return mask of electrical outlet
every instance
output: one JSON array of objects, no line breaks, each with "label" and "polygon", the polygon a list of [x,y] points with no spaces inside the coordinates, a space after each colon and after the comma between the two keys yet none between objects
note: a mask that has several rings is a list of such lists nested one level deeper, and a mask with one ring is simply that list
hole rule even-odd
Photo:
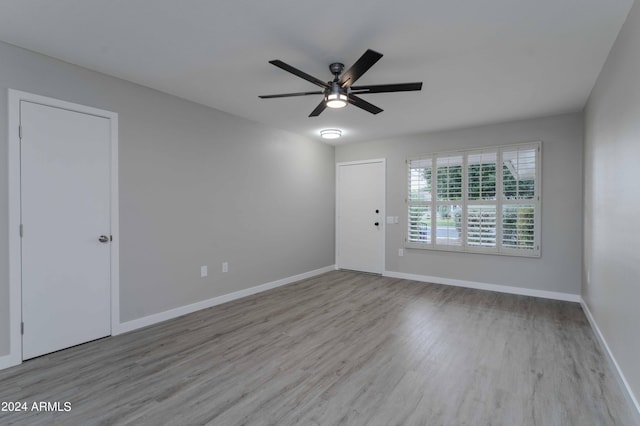
[{"label": "electrical outlet", "polygon": [[404,255],[404,250],[403,248],[399,248],[398,251],[398,255],[399,257],[403,257]]},{"label": "electrical outlet", "polygon": [[222,271],[223,273],[227,273],[228,271],[228,262],[223,262],[222,265]]},{"label": "electrical outlet", "polygon": [[203,278],[208,276],[208,268],[205,264],[205,266],[201,266],[201,277]]}]

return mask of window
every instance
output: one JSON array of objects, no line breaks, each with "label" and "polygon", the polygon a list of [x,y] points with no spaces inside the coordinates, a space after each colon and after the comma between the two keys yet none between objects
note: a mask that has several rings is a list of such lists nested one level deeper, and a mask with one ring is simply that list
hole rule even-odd
[{"label": "window", "polygon": [[417,248],[528,256],[540,256],[540,190],[539,175],[541,142],[507,146],[432,154],[408,160],[407,231],[406,244],[407,248]]}]

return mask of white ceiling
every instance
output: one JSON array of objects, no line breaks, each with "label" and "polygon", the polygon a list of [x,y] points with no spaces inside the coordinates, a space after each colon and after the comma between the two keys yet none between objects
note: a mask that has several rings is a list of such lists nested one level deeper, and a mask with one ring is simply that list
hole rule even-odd
[{"label": "white ceiling", "polygon": [[[4,0],[0,1],[0,40],[156,89],[271,126],[319,139],[319,129],[331,127],[343,128],[344,135],[339,144],[581,110],[634,0],[410,0],[378,1],[352,0],[313,2],[294,0]],[[314,90],[319,88],[268,63],[277,58],[325,81],[330,81],[329,62],[343,62],[347,68],[369,48],[385,54],[359,81],[358,85],[424,81],[422,92],[368,94],[361,97],[385,110],[376,116],[352,106],[339,110],[327,110],[318,118],[307,117],[322,98],[318,96],[262,100],[257,95]]]}]

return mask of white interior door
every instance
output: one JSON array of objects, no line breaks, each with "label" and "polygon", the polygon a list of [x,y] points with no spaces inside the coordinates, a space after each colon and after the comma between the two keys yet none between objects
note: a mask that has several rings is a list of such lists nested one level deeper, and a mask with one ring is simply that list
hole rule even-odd
[{"label": "white interior door", "polygon": [[[23,225],[22,250],[22,282],[23,360],[106,336],[110,334],[110,205],[110,121],[105,118],[25,101],[20,101],[21,147],[21,220]],[[100,241],[100,235],[107,237],[107,241]]]},{"label": "white interior door", "polygon": [[375,273],[382,273],[384,268],[384,230],[385,164],[384,160],[374,160],[369,162],[345,163],[337,164],[337,196],[336,205],[337,209],[336,264],[338,268]]}]

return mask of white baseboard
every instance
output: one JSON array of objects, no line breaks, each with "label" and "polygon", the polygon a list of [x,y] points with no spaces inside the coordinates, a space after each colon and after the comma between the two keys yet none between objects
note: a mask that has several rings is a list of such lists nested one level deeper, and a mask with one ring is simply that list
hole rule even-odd
[{"label": "white baseboard", "polygon": [[492,284],[430,276],[389,271],[384,271],[383,276],[410,280],[424,282],[454,286],[505,293],[521,295],[565,301],[580,303],[581,299],[580,295],[567,293],[549,291],[516,287]]},{"label": "white baseboard", "polygon": [[629,402],[636,408],[636,420],[640,421],[640,404],[638,398],[636,398],[616,360],[606,340],[600,330],[594,318],[585,301],[581,298],[580,302],[583,310],[595,334],[598,341],[612,364],[620,382],[622,384]]},{"label": "white baseboard", "polygon": [[112,330],[112,335],[117,335],[178,317],[204,309],[241,298],[262,292],[298,281],[316,276],[336,269],[334,264],[326,267],[289,277],[267,283],[220,296],[188,305],[176,308],[119,324]]}]

